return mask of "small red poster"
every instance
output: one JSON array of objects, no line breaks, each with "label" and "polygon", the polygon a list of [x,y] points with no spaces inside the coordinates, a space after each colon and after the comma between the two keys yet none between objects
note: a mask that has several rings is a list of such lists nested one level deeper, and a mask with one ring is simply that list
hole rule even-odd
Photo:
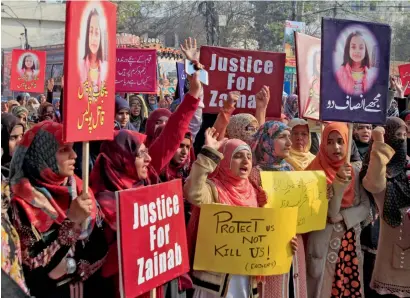
[{"label": "small red poster", "polygon": [[156,93],[157,89],[156,58],[156,49],[130,49],[116,48],[116,67],[115,88],[116,92],[129,92],[152,93]]},{"label": "small red poster", "polygon": [[12,52],[12,62],[11,71],[10,90],[16,91],[42,93],[44,92],[45,81],[46,51],[38,51],[24,50],[14,49]]},{"label": "small red poster", "polygon": [[107,1],[67,1],[66,12],[66,29],[65,44],[67,49],[65,53],[64,86],[64,112],[63,116],[64,128],[63,138],[65,142],[71,142],[113,139],[114,124],[115,90],[116,23],[116,5]]},{"label": "small red poster", "polygon": [[266,116],[279,118],[281,113],[282,95],[284,76],[285,53],[278,53],[258,51],[253,51],[216,47],[202,46],[200,52],[200,61],[208,72],[209,76],[209,86],[204,85],[204,113],[219,113],[220,109],[227,98],[230,91],[241,91],[241,96],[236,108],[235,113],[249,113],[254,114],[256,107],[256,95],[264,85],[269,86],[271,96]]},{"label": "small red poster", "polygon": [[[408,82],[410,82],[410,64],[406,64],[398,66],[401,80],[402,80],[402,84],[404,88]],[[410,84],[409,85],[405,91],[404,94],[406,96],[410,94]]]},{"label": "small red poster", "polygon": [[159,286],[189,271],[189,264],[184,214],[184,206],[182,194],[182,183],[180,179],[169,182],[130,190],[116,192],[118,228],[117,232],[119,259],[121,296],[127,298],[134,298]]}]

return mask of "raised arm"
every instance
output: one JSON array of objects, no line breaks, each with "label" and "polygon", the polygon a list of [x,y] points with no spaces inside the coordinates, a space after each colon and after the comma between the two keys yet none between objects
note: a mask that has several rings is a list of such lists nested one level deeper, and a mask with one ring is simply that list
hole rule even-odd
[{"label": "raised arm", "polygon": [[219,135],[217,140],[221,140],[225,137],[226,129],[229,123],[230,119],[231,116],[235,109],[235,106],[240,97],[240,92],[236,91],[232,91],[228,93],[228,98],[224,103],[224,107],[221,109],[213,126],[216,130],[216,131]]},{"label": "raised arm", "polygon": [[344,191],[351,181],[352,177],[351,173],[352,169],[349,164],[345,163],[340,167],[332,184],[330,198],[328,208],[328,216],[330,219],[334,218],[339,214],[342,200],[344,195]]},{"label": "raised arm", "polygon": [[270,99],[270,90],[268,86],[263,86],[261,90],[257,93],[256,98],[256,106],[255,117],[257,120],[259,124],[259,126],[262,126],[265,122],[266,116],[266,112]]},{"label": "raised arm", "polygon": [[215,128],[208,128],[205,133],[205,144],[202,149],[192,167],[189,177],[188,177],[184,186],[184,197],[191,203],[195,205],[208,204],[213,203],[218,194],[215,191],[207,181],[208,175],[214,171],[221,160],[222,160],[223,156],[217,149],[223,141],[217,141],[217,135],[215,132]]},{"label": "raised arm", "polygon": [[168,164],[179,147],[187,131],[188,131],[190,122],[194,115],[199,105],[199,97],[201,90],[201,84],[198,77],[198,71],[192,76],[188,76],[190,83],[190,90],[185,96],[183,101],[174,113],[170,117],[161,134],[152,144],[149,148],[149,153],[152,157],[152,161],[151,164],[158,173]]},{"label": "raised arm", "polygon": [[380,127],[376,127],[372,132],[373,143],[370,155],[370,159],[368,168],[365,176],[362,182],[364,188],[372,194],[376,194],[380,193],[385,190],[386,186],[386,166],[387,164],[393,156],[395,152],[390,146],[384,143],[384,128]]}]

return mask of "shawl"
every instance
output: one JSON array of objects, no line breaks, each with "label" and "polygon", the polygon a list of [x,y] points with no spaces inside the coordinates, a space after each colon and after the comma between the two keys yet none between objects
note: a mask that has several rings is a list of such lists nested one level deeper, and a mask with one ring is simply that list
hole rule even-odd
[{"label": "shawl", "polygon": [[298,112],[298,108],[294,109],[294,104],[298,102],[298,96],[295,94],[291,94],[293,95],[288,96],[285,103],[284,108],[284,113],[289,120],[291,120],[296,117],[296,115]]},{"label": "shawl", "polygon": [[[26,133],[18,146],[11,163],[10,168],[10,183],[13,196],[12,200],[24,210],[30,222],[39,232],[43,233],[49,230],[52,224],[60,224],[67,218],[67,214],[72,200],[76,199],[78,195],[82,192],[82,181],[75,175],[68,178],[68,184],[62,185],[66,177],[60,176],[56,157],[57,150],[63,145],[63,141],[62,137],[63,129],[63,125],[50,121],[45,121],[36,125]],[[81,239],[88,237],[93,229],[96,220],[97,206],[91,190],[89,192],[92,202],[92,209],[91,214],[84,224]]]},{"label": "shawl", "polygon": [[3,113],[1,116],[1,147],[3,151],[2,157],[1,158],[1,162],[2,166],[6,166],[10,162],[12,157],[10,156],[9,147],[9,143],[10,135],[13,129],[16,125],[21,125],[23,128],[23,133],[25,129],[23,125],[19,124],[19,119],[15,116],[13,114],[7,113]]},{"label": "shawl", "polygon": [[26,115],[27,118],[29,113],[26,107],[22,106],[14,106],[12,110],[13,111],[11,111],[14,116],[19,117],[22,115]]},{"label": "shawl", "polygon": [[310,154],[311,142],[311,135],[309,132],[308,122],[303,119],[295,118],[290,121],[289,126],[292,130],[295,126],[306,126],[308,129],[308,136],[309,140],[307,145],[304,149],[303,151],[298,151],[294,149],[293,148],[292,146],[290,149],[290,153],[289,157],[285,159],[296,171],[302,171],[312,162],[315,157],[316,156],[311,153]]},{"label": "shawl", "polygon": [[147,134],[146,146],[149,147],[152,143],[154,139],[156,124],[157,126],[157,121],[161,118],[166,118],[168,119],[171,115],[172,114],[169,110],[159,108],[161,109],[157,109],[150,114],[147,120],[146,125],[146,136]]},{"label": "shawl", "polygon": [[135,165],[135,160],[138,154],[138,150],[145,140],[146,136],[139,133],[127,130],[121,130],[115,132],[113,141],[104,141],[101,146],[100,153],[90,174],[90,186],[96,196],[98,202],[105,216],[105,220],[110,226],[113,231],[117,231],[116,218],[116,205],[115,192],[143,186],[153,184],[159,183],[158,176],[153,168],[149,167],[149,178],[143,180],[138,177],[137,171]]},{"label": "shawl", "polygon": [[131,107],[134,103],[134,102],[138,102],[141,106],[139,115],[137,116],[132,115],[132,113],[130,113],[130,120],[131,124],[135,127],[136,131],[140,132],[145,129],[144,124],[145,119],[147,119],[148,115],[148,111],[144,101],[140,96],[136,95],[130,97],[129,102],[129,103]]},{"label": "shawl", "polygon": [[354,136],[354,141],[358,150],[360,157],[361,160],[363,161],[369,149],[369,143],[367,143],[361,142],[358,136]]},{"label": "shawl", "polygon": [[[335,131],[339,132],[343,139],[344,143],[344,147],[345,154],[347,154],[348,138],[348,126],[344,123],[332,122],[325,127],[322,134],[322,139],[319,152],[315,159],[312,162],[306,169],[310,171],[321,170],[325,172],[327,180],[327,185],[332,184],[340,167],[346,162],[346,155],[341,160],[336,162],[331,160],[326,153],[327,140],[331,132]],[[354,187],[355,175],[353,170],[351,180],[349,184],[345,190],[341,204],[342,207],[345,208],[351,207],[353,203],[355,195],[355,191]]]},{"label": "shawl", "polygon": [[[171,181],[175,179],[182,179],[183,184],[184,184],[190,173],[192,166],[193,162],[195,161],[195,157],[193,149],[193,136],[191,132],[186,132],[185,139],[189,139],[191,142],[190,152],[189,152],[186,160],[182,163],[177,164],[172,158],[170,163],[164,167],[160,174],[161,181],[164,182]],[[165,126],[164,124],[159,126],[155,130],[155,135],[154,140],[159,137],[163,130]]]},{"label": "shawl", "polygon": [[[39,121],[43,121],[48,119],[45,118],[49,117],[52,119],[57,119],[58,121],[55,111],[54,107],[52,104],[48,102],[44,102],[44,103],[40,105],[38,112],[39,116]],[[53,113],[49,113],[47,112],[47,108],[51,106],[52,107],[53,107],[54,112]]]},{"label": "shawl", "polygon": [[[394,149],[395,153],[389,162],[386,167],[386,189],[383,210],[383,219],[393,228],[400,226],[402,222],[401,213],[400,209],[410,206],[410,198],[408,194],[410,193],[410,187],[408,178],[406,175],[406,167],[407,163],[406,156],[407,143],[403,140],[396,137],[395,132],[401,127],[406,125],[404,121],[396,117],[387,117],[386,124],[385,143]],[[369,150],[364,160],[360,175],[361,181],[366,175],[370,161],[373,141],[371,141]]]},{"label": "shawl", "polygon": [[253,123],[257,123],[256,127],[259,127],[259,124],[256,118],[252,114],[241,113],[231,117],[227,126],[226,131],[227,137],[231,139],[237,139],[241,140],[245,142],[249,145],[251,144],[252,138],[256,131],[249,131],[248,126]]},{"label": "shawl", "polygon": [[[116,114],[125,109],[126,110],[130,113],[130,108],[128,103],[125,99],[120,96],[116,96],[115,101],[115,112]],[[127,122],[123,128],[120,123],[118,121],[114,120],[114,129],[117,130],[123,130],[121,129],[136,131],[138,130],[130,123],[130,121]]]},{"label": "shawl", "polygon": [[289,127],[285,124],[281,122],[275,121],[267,121],[264,125],[260,127],[256,134],[254,135],[251,147],[253,155],[253,162],[254,166],[259,166],[263,170],[289,171],[293,170],[292,166],[282,158],[276,156],[274,150],[274,140],[285,130],[289,130]]},{"label": "shawl", "polygon": [[249,145],[242,141],[237,139],[231,139],[225,141],[218,150],[222,153],[224,157],[216,169],[213,177],[209,179],[215,186],[218,192],[218,203],[235,206],[258,207],[257,195],[255,190],[249,180],[247,179],[240,178],[234,175],[231,170],[231,164],[233,156],[239,151],[244,150],[251,152]]},{"label": "shawl", "polygon": [[390,117],[399,117],[398,103],[397,102],[394,98],[391,102],[390,106],[387,112],[387,116]]},{"label": "shawl", "polygon": [[148,99],[150,95],[146,94],[145,98],[144,99],[145,102],[148,109],[148,113],[150,114],[154,111],[158,109],[158,98],[159,100],[158,96],[154,96],[156,97],[156,102],[155,104],[151,104],[149,103],[149,99]]}]

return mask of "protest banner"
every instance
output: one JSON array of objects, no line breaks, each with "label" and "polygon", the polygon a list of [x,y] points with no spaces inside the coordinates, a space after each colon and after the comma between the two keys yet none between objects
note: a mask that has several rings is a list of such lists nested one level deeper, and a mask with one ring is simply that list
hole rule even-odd
[{"label": "protest banner", "polygon": [[116,92],[130,92],[152,94],[157,92],[157,74],[156,63],[157,57],[155,49],[132,49],[116,48],[116,66],[115,89]]},{"label": "protest banner", "polygon": [[182,99],[184,95],[184,89],[186,78],[187,78],[185,72],[185,64],[180,62],[176,62],[176,66],[178,79],[178,84],[179,98],[181,98]]},{"label": "protest banner", "polygon": [[377,124],[384,124],[386,119],[389,73],[391,30],[390,26],[383,24],[370,23],[346,20],[330,19],[324,18],[322,24],[321,79],[320,108],[320,118],[324,121],[335,121]]},{"label": "protest banner", "polygon": [[180,179],[173,181],[131,190],[116,192],[117,210],[117,222],[118,226],[117,235],[119,258],[121,298],[134,298],[159,286],[189,271],[189,264],[186,235],[182,187],[182,183]]},{"label": "protest banner", "polygon": [[[406,87],[406,86],[410,81],[410,64],[404,64],[398,66],[399,71],[402,82],[403,87]],[[406,96],[410,94],[410,83],[407,87],[407,89],[405,90],[404,95]]]},{"label": "protest banner", "polygon": [[194,262],[194,270],[201,270],[224,273],[244,275],[277,275],[289,272],[292,259],[292,254],[290,243],[296,232],[297,208],[278,209],[241,207],[216,204],[201,205],[201,208]]},{"label": "protest banner", "polygon": [[67,1],[66,12],[65,60],[64,93],[63,138],[65,142],[72,142],[113,139],[113,127],[115,96],[116,16],[116,5],[107,1]]},{"label": "protest banner", "polygon": [[314,120],[319,120],[320,94],[320,71],[321,43],[320,39],[307,35],[301,33],[295,32],[296,57],[297,79],[298,88],[299,114],[304,118]]},{"label": "protest banner", "polygon": [[268,196],[267,208],[272,208],[275,210],[292,207],[297,207],[298,211],[296,233],[301,234],[316,230],[321,230],[325,228],[326,224],[328,204],[327,195],[326,177],[323,171],[301,171],[281,172],[261,171],[262,186]]},{"label": "protest banner", "polygon": [[10,90],[16,91],[29,92],[43,93],[45,88],[45,78],[46,56],[46,51],[35,51],[29,50],[13,49],[12,54],[11,76],[10,83]]},{"label": "protest banner", "polygon": [[296,67],[295,43],[294,33],[297,32],[303,33],[305,32],[305,28],[306,26],[304,22],[288,21],[288,19],[285,23],[284,42],[284,47],[286,55],[286,59],[285,66],[290,67]]},{"label": "protest banner", "polygon": [[241,96],[237,103],[235,113],[249,113],[254,114],[256,106],[256,95],[264,85],[270,86],[270,101],[267,110],[267,117],[271,117],[280,118],[282,101],[282,94],[284,75],[285,54],[269,52],[234,49],[218,47],[202,46],[200,50],[200,61],[208,72],[209,76],[209,86],[204,85],[204,113],[219,113],[220,109],[227,98],[230,91],[241,91]]}]

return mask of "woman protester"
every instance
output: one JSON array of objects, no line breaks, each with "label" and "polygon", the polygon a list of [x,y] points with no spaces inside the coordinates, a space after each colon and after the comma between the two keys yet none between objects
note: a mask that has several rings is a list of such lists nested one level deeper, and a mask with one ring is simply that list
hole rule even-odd
[{"label": "woman protester", "polygon": [[119,130],[124,129],[135,131],[137,131],[135,127],[130,123],[130,108],[128,103],[125,99],[120,96],[116,96],[115,101],[115,119],[114,123],[115,129]]},{"label": "woman protester", "polygon": [[309,129],[308,123],[305,119],[294,118],[289,122],[289,126],[291,129],[291,140],[292,144],[290,149],[289,156],[285,160],[297,171],[302,171],[312,162],[315,157],[310,151],[311,145],[311,135]]},{"label": "woman protester", "polygon": [[360,174],[364,188],[369,192],[376,202],[380,219],[380,231],[373,273],[370,287],[374,290],[371,297],[385,297],[385,295],[400,297],[410,297],[410,267],[408,263],[410,242],[410,183],[406,173],[406,166],[407,128],[405,123],[402,119],[395,117],[388,117],[385,128],[379,127],[375,128],[372,133],[373,142],[370,146],[369,153],[364,160],[362,170]]},{"label": "woman protester", "polygon": [[318,297],[329,298],[340,297],[364,297],[363,290],[363,259],[361,255],[360,235],[361,231],[360,223],[368,217],[370,210],[369,199],[361,185],[359,177],[359,169],[350,165],[346,161],[348,142],[348,128],[346,124],[334,122],[327,125],[323,131],[319,154],[305,170],[314,171],[325,171],[328,189],[327,194],[329,202],[328,209],[328,220],[324,230],[309,232],[307,243],[307,274],[308,296],[313,298]]},{"label": "woman protester", "polygon": [[95,199],[90,189],[86,193],[82,188],[82,181],[74,175],[74,166],[76,155],[72,148],[72,143],[63,144],[62,133],[63,129],[62,125],[51,121],[45,121],[36,125],[25,134],[14,155],[10,168],[10,180],[14,218],[14,224],[21,240],[23,265],[26,281],[32,295],[39,297],[72,297],[74,292],[79,297],[106,297],[109,290],[102,281],[100,274],[100,269],[105,259],[107,252],[107,245],[104,237],[102,217]]},{"label": "woman protester", "polygon": [[10,163],[17,146],[20,142],[24,134],[25,130],[25,126],[20,123],[18,118],[13,115],[8,113],[1,114],[1,147],[2,151],[1,162],[1,170],[2,174],[5,178],[9,178],[9,173]]},{"label": "woman protester", "polygon": [[28,125],[28,117],[29,113],[25,106],[17,106],[12,109],[12,114],[18,118],[20,124],[21,123],[26,129]]},{"label": "woman protester", "polygon": [[130,122],[135,128],[137,132],[144,133],[145,129],[146,121],[148,117],[148,111],[144,100],[138,95],[132,95],[129,100],[130,108]]},{"label": "woman protester", "polygon": [[[292,143],[290,137],[291,134],[290,129],[286,124],[276,121],[269,121],[263,124],[254,136],[251,147],[253,154],[253,162],[254,166],[250,178],[253,184],[260,188],[261,182],[260,171],[292,171],[293,168],[286,160],[289,156]],[[297,252],[293,259],[290,272],[286,274],[266,277],[266,283],[263,284],[263,298],[275,298],[279,297],[288,298],[292,297],[307,298],[306,287],[306,276],[305,253],[303,240],[301,235],[296,235],[292,240],[292,244]]]},{"label": "woman protester", "polygon": [[44,102],[46,103],[41,104],[39,110],[39,120],[40,122],[48,120],[51,121],[59,123],[60,121],[55,112],[54,106],[50,103],[48,102]]},{"label": "woman protester", "polygon": [[356,123],[358,124],[354,124],[353,134],[353,138],[359,153],[362,162],[368,150],[371,137],[372,128],[372,124],[366,124]]}]

